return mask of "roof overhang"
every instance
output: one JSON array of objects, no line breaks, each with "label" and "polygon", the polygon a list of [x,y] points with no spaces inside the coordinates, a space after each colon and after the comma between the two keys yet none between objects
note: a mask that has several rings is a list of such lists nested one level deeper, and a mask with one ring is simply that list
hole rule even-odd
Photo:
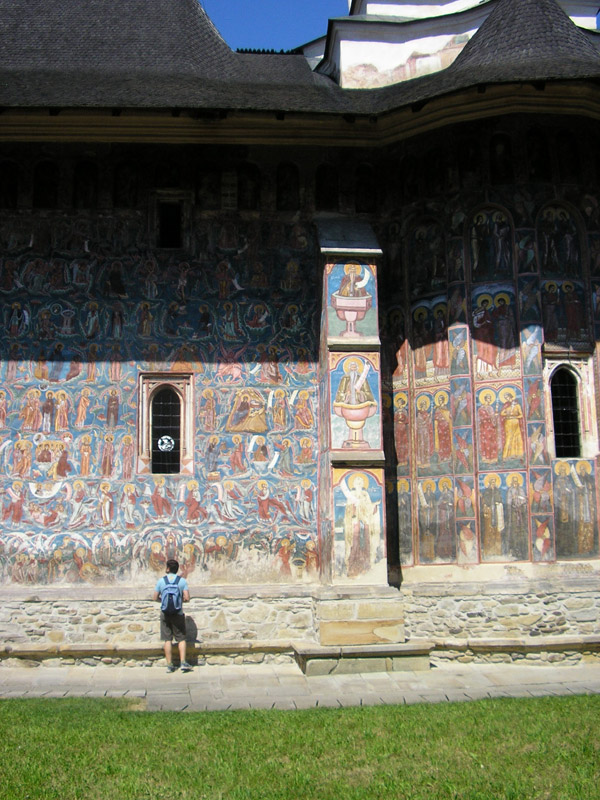
[{"label": "roof overhang", "polygon": [[297,112],[173,109],[155,110],[133,109],[2,109],[0,115],[0,142],[79,142],[195,144],[344,147],[381,147],[455,124],[510,114],[553,114],[600,119],[600,84],[594,80],[478,85],[426,100],[367,114],[332,114]]}]

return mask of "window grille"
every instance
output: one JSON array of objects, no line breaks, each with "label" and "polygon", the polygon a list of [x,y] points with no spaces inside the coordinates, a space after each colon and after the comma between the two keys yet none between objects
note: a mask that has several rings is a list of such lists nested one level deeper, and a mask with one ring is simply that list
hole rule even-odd
[{"label": "window grille", "polygon": [[577,458],[581,456],[580,425],[577,392],[577,379],[567,368],[559,368],[551,378],[551,392],[554,428],[555,454],[557,458]]},{"label": "window grille", "polygon": [[180,472],[181,448],[181,402],[177,392],[168,386],[159,390],[153,397],[151,414],[152,426],[152,473],[171,474]]}]

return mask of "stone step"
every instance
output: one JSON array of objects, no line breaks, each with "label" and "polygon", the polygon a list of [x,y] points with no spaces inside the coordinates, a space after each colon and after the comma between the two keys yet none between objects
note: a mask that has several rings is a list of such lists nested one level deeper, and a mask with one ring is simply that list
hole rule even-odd
[{"label": "stone step", "polygon": [[417,640],[407,643],[375,645],[324,646],[311,643],[295,643],[294,648],[296,660],[302,671],[308,676],[373,672],[413,671],[426,670],[430,668],[430,657],[435,643],[425,640]]}]

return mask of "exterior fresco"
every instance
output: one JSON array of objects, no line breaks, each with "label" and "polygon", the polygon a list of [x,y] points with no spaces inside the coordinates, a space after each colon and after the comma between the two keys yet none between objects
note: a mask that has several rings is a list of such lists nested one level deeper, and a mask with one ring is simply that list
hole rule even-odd
[{"label": "exterior fresco", "polygon": [[344,583],[349,581],[361,583],[378,583],[386,580],[387,571],[386,562],[383,469],[339,469],[333,468],[333,495],[335,532],[334,545],[334,583]]},{"label": "exterior fresco", "polygon": [[344,451],[346,455],[358,452],[378,451],[382,450],[381,425],[381,408],[379,400],[381,395],[379,371],[380,365],[379,353],[329,353],[332,407],[331,420],[331,443],[332,451]]},{"label": "exterior fresco", "polygon": [[[597,558],[597,359],[594,343],[600,329],[600,203],[593,179],[585,195],[559,180],[554,165],[526,157],[540,132],[488,129],[482,124],[453,127],[451,147],[407,142],[387,151],[393,169],[381,169],[381,211],[370,219],[384,254],[381,260],[320,255],[309,202],[300,212],[222,211],[223,198],[211,184],[199,183],[195,201],[182,214],[183,245],[179,249],[158,248],[151,200],[116,181],[115,195],[130,209],[109,204],[94,212],[62,203],[64,210],[27,210],[31,197],[0,213],[0,381],[0,579],[6,584],[144,582],[174,554],[196,583],[386,582],[386,566],[535,562]],[[155,475],[141,441],[143,381],[189,387],[190,447],[184,451],[179,475]],[[582,442],[580,457],[556,457],[549,375],[561,363],[578,375]],[[438,152],[441,168],[424,167]]]},{"label": "exterior fresco", "polygon": [[[404,184],[405,210],[381,227],[383,252],[392,252],[404,280],[379,291],[383,310],[387,311],[385,335],[391,334],[390,314],[405,321],[390,343],[384,339],[384,384],[393,386],[393,454],[398,476],[396,493],[402,564],[539,562],[597,557],[597,464],[590,456],[598,452],[598,436],[591,409],[598,386],[590,358],[600,327],[600,212],[595,190],[580,196],[573,190],[553,185],[554,167],[538,158],[523,165],[523,155],[539,151],[541,132],[522,133],[526,149],[509,129],[490,133],[474,125],[475,135],[457,141],[441,155],[437,179]],[[577,376],[582,445],[579,459],[555,458],[551,396],[546,371],[548,355],[554,364],[569,364]],[[429,156],[425,142],[405,156],[417,172]],[[406,486],[412,488],[412,504],[407,504]]]},{"label": "exterior fresco", "polygon": [[328,300],[327,313],[327,339],[330,344],[346,344],[350,342],[356,345],[379,344],[377,295],[376,288],[376,274],[374,265],[352,261],[332,265],[328,264],[326,268],[326,296]]},{"label": "exterior fresco", "polygon": [[[113,212],[109,219],[81,213],[75,221],[57,214],[46,224],[54,240],[46,245],[34,228],[45,221],[21,216],[3,219],[3,231],[12,230],[13,241],[4,243],[0,287],[3,300],[1,345],[4,356],[0,402],[0,461],[3,529],[0,562],[1,581],[23,583],[149,581],[148,573],[163,572],[167,558],[177,557],[196,583],[265,581],[319,581],[321,556],[317,532],[317,496],[316,298],[309,288],[317,282],[314,240],[301,223],[280,226],[278,239],[265,237],[259,222],[197,220],[197,252],[154,250],[142,245],[144,236],[135,214]],[[139,375],[161,375],[165,382],[183,375],[193,376],[193,448],[179,475],[152,475],[148,463],[138,460]],[[102,225],[115,231],[112,246],[98,236]],[[18,235],[30,225],[35,234]]]}]

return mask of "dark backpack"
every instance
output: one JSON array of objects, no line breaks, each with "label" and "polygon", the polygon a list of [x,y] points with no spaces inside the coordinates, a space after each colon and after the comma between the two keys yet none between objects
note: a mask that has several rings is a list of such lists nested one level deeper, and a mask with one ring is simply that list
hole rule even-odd
[{"label": "dark backpack", "polygon": [[182,610],[182,593],[179,587],[180,578],[178,574],[171,583],[166,575],[165,580],[166,585],[161,592],[161,610],[166,614],[179,614]]}]

